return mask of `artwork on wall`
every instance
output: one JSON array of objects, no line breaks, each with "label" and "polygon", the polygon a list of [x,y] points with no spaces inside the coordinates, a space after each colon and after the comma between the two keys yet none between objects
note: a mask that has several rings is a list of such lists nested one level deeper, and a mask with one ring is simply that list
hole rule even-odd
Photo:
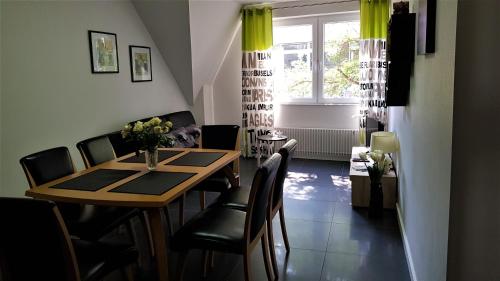
[{"label": "artwork on wall", "polygon": [[91,67],[92,73],[119,73],[119,67],[117,45],[117,37],[115,33],[111,33],[105,32],[88,30],[91,59]]},{"label": "artwork on wall", "polygon": [[418,23],[417,48],[417,53],[420,55],[430,54],[435,52],[435,39],[436,17],[436,0],[419,0]]},{"label": "artwork on wall", "polygon": [[152,72],[151,55],[151,51],[150,47],[140,46],[136,46],[130,45],[129,48],[130,56],[131,72],[131,76],[132,82],[141,82],[152,81]]}]

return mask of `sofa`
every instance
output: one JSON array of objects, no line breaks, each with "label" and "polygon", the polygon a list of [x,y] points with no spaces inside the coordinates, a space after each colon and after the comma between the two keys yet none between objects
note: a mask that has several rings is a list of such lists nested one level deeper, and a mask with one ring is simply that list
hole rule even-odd
[{"label": "sofa", "polygon": [[[158,116],[156,116],[163,120],[172,122],[173,125],[172,130],[169,134],[177,139],[176,147],[198,147],[196,141],[200,135],[202,133],[197,126],[193,114],[189,111],[180,111]],[[136,151],[135,147],[123,139],[121,135],[121,131],[115,131],[107,135],[115,151],[116,156],[119,157]],[[138,121],[146,122],[155,116],[145,118],[131,122],[129,123],[134,123]]]}]

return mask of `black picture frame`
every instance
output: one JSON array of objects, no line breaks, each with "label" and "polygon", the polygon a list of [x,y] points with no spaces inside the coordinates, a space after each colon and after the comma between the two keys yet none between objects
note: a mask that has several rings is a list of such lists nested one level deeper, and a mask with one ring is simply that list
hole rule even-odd
[{"label": "black picture frame", "polygon": [[428,54],[435,53],[436,13],[437,0],[419,0],[418,23],[417,48],[417,54],[422,55]]},{"label": "black picture frame", "polygon": [[[119,59],[118,52],[117,35],[114,33],[92,30],[88,30],[89,47],[90,53],[91,68],[91,72],[95,74],[100,74],[119,73]],[[96,54],[96,52],[99,52],[98,47],[94,44],[99,35],[100,35],[103,40],[103,42],[106,37],[108,46],[104,42],[105,46],[101,46],[103,54]],[[99,61],[100,59],[105,60],[116,62],[116,65],[100,65]],[[111,50],[106,51],[105,49],[110,47],[109,44],[111,42]],[[106,54],[106,52],[111,52],[110,54]],[[115,46],[112,46],[113,41]],[[100,55],[102,57],[96,57]],[[107,58],[103,57],[107,56]]]},{"label": "black picture frame", "polygon": [[[152,65],[151,52],[151,48],[146,46],[129,45],[129,57],[130,61],[131,81],[134,82],[148,82],[152,81]],[[144,55],[144,54],[148,55],[146,59],[138,57],[137,55]],[[140,70],[138,67],[138,63],[140,59],[142,65]]]}]

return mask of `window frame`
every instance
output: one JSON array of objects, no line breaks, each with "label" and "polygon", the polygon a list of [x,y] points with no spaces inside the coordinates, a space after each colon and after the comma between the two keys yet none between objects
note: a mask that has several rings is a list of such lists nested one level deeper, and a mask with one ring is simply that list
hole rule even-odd
[{"label": "window frame", "polygon": [[360,15],[359,11],[352,11],[319,16],[312,16],[292,18],[281,18],[273,19],[273,27],[301,25],[312,25],[312,31],[312,98],[289,98],[280,100],[281,104],[316,105],[338,105],[347,104],[345,105],[359,104],[360,100],[360,97],[342,98],[326,98],[323,96],[324,58],[324,34],[325,24],[335,22],[358,21],[360,20]]}]

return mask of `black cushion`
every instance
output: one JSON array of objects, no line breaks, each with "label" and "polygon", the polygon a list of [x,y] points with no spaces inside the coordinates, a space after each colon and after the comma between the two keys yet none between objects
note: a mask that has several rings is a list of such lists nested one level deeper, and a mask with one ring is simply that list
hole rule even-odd
[{"label": "black cushion", "polygon": [[219,208],[215,207],[206,209],[187,222],[174,236],[171,244],[173,249],[177,251],[182,251],[193,248],[208,249],[219,251],[237,253],[242,253],[244,245],[244,233],[246,213],[241,211],[227,208]]},{"label": "black cushion", "polygon": [[193,114],[189,111],[180,111],[178,112],[171,113],[163,116],[161,118],[167,121],[169,121],[173,123],[173,128],[171,129],[175,130],[182,127],[187,127],[196,124]]},{"label": "black cushion", "polygon": [[104,277],[111,272],[119,268],[122,268],[137,261],[138,256],[138,252],[136,248],[129,244],[115,243],[93,242],[77,239],[72,240],[75,251],[75,254],[79,265],[81,278],[85,281],[94,281],[103,280]]},{"label": "black cushion", "polygon": [[115,155],[113,147],[107,135],[104,135],[84,140],[80,142],[76,145],[82,156],[82,157],[88,161],[88,164],[84,161],[87,168],[90,167],[95,166],[104,162],[109,161],[115,159]]}]

